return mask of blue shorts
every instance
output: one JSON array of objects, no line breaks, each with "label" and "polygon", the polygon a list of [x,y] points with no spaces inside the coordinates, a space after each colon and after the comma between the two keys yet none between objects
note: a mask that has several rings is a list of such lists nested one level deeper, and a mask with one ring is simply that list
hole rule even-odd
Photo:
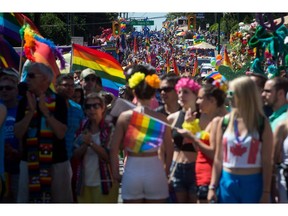
[{"label": "blue shorts", "polygon": [[262,173],[257,174],[245,175],[240,175],[232,174],[223,170],[222,175],[220,179],[219,187],[217,191],[218,201],[221,203],[259,203],[262,195],[263,184],[262,179]]},{"label": "blue shorts", "polygon": [[[171,185],[173,188],[175,192],[181,192],[188,191],[189,193],[196,194],[197,190],[195,172],[195,162],[191,163],[184,164],[182,163],[177,163],[175,171],[171,181]],[[175,164],[175,161],[172,162],[170,173],[171,172]]]}]

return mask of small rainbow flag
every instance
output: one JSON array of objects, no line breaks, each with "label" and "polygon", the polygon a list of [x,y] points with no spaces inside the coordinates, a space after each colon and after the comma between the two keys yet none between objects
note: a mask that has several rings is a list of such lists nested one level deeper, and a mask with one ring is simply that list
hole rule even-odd
[{"label": "small rainbow flag", "polygon": [[228,54],[226,46],[225,45],[224,52],[224,59],[222,64],[231,68],[232,70],[232,65],[230,60]]},{"label": "small rainbow flag", "polygon": [[215,71],[211,73],[206,76],[206,79],[211,78],[213,78],[215,80],[222,79],[222,75],[217,71]]},{"label": "small rainbow flag", "polygon": [[102,85],[105,90],[112,93],[116,96],[118,96],[119,88],[120,87],[126,84],[126,81],[123,69],[118,61],[110,55],[104,52],[99,51],[88,47],[82,46],[78,44],[72,44],[73,51],[72,60],[72,70],[82,70],[88,68],[93,69],[96,73],[102,80]]},{"label": "small rainbow flag", "polygon": [[161,122],[161,121],[139,112],[133,111],[127,131],[123,142],[126,148],[128,148],[132,151],[136,153],[143,152],[147,151],[147,150],[159,147],[162,143],[163,139],[162,139],[164,131],[165,131],[165,126],[164,122]]}]

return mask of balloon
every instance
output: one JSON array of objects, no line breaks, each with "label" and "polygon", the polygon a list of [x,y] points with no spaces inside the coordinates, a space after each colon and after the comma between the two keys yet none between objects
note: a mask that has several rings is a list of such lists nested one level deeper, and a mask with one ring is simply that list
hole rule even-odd
[{"label": "balloon", "polygon": [[223,55],[219,54],[216,56],[216,60],[222,60],[222,56]]},{"label": "balloon", "polygon": [[211,57],[210,62],[215,61],[216,61],[216,58],[215,57]]},{"label": "balloon", "polygon": [[214,67],[216,66],[216,60],[212,60],[211,62],[210,60],[210,64]]},{"label": "balloon", "polygon": [[222,62],[221,60],[217,60],[216,63],[217,66],[220,66]]}]

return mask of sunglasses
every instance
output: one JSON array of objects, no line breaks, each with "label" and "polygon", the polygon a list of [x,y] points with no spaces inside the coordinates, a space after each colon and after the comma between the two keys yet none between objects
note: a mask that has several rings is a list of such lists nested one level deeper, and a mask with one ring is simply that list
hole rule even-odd
[{"label": "sunglasses", "polygon": [[175,87],[162,87],[164,88],[160,88],[159,91],[160,92],[164,91],[166,93],[170,92],[175,89],[173,88]]},{"label": "sunglasses", "polygon": [[70,87],[73,88],[74,88],[74,84],[70,84],[66,83],[64,84],[59,84],[62,86],[66,88]]},{"label": "sunglasses", "polygon": [[234,91],[228,90],[227,93],[227,97],[228,97],[232,98],[234,95]]},{"label": "sunglasses", "polygon": [[33,79],[37,77],[35,76],[38,76],[42,74],[28,73],[27,74],[27,78]]},{"label": "sunglasses", "polygon": [[86,110],[91,109],[93,107],[95,109],[100,109],[98,108],[102,107],[101,103],[95,103],[93,104],[85,104],[84,106]]},{"label": "sunglasses", "polygon": [[96,78],[94,77],[86,77],[88,78],[84,78],[85,82],[87,82],[92,81],[92,82],[96,81]]},{"label": "sunglasses", "polygon": [[3,91],[4,89],[8,91],[10,91],[16,88],[12,86],[0,86],[0,91]]}]

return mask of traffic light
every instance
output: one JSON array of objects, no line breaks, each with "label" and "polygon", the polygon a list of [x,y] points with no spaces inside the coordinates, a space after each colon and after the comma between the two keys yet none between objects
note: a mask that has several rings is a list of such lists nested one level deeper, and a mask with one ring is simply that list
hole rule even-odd
[{"label": "traffic light", "polygon": [[196,19],[195,15],[191,15],[189,16],[188,17],[188,30],[192,30],[196,29]]},{"label": "traffic light", "polygon": [[113,35],[115,36],[120,35],[120,25],[117,21],[113,21],[112,26]]}]

